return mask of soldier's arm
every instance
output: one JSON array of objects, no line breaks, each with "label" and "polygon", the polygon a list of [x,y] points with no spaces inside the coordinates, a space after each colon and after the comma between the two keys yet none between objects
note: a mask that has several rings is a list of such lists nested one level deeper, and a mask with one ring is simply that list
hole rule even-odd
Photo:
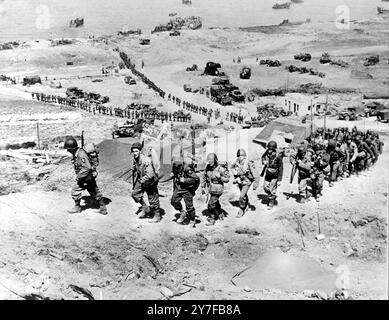
[{"label": "soldier's arm", "polygon": [[250,161],[249,164],[249,169],[254,178],[254,186],[258,186],[260,178],[260,174],[259,174],[258,170],[256,170],[254,162]]},{"label": "soldier's arm", "polygon": [[207,181],[207,168],[205,168],[205,169],[201,176],[201,187],[204,188],[206,187]]},{"label": "soldier's arm", "polygon": [[75,160],[80,162],[80,170],[77,175],[77,177],[76,177],[78,181],[81,181],[89,177],[92,170],[92,167],[89,159],[87,155],[86,154],[83,154],[79,155],[77,160]]},{"label": "soldier's arm", "polygon": [[152,179],[154,175],[154,173],[151,162],[148,158],[144,163],[144,174],[141,178],[140,182],[143,183],[144,183]]},{"label": "soldier's arm", "polygon": [[221,174],[220,180],[224,183],[228,183],[230,178],[230,173],[226,168]]},{"label": "soldier's arm", "polygon": [[304,161],[299,161],[298,166],[298,168],[304,170],[308,171],[311,170],[311,164],[310,162],[306,163],[302,162]]},{"label": "soldier's arm", "polygon": [[191,172],[187,172],[186,177],[184,179],[183,184],[186,185],[191,185],[195,183],[200,179],[194,171],[189,171]]},{"label": "soldier's arm", "polygon": [[283,173],[283,158],[284,157],[280,156],[278,158],[278,175],[277,180],[281,182],[282,181]]}]

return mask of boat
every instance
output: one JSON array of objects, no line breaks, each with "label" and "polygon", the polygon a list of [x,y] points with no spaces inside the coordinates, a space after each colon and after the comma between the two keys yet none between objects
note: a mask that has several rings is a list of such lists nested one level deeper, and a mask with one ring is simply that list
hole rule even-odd
[{"label": "boat", "polygon": [[84,25],[84,18],[77,18],[75,19],[70,21],[69,26],[69,27],[73,27],[76,28],[80,27]]},{"label": "boat", "polygon": [[169,13],[169,16],[172,17],[176,16],[178,14],[176,13]]},{"label": "boat", "polygon": [[377,7],[378,14],[380,14],[389,13],[389,9],[385,9],[381,7]]},{"label": "boat", "polygon": [[182,4],[185,5],[191,5],[192,3],[192,1],[190,0],[182,0]]},{"label": "boat", "polygon": [[202,19],[199,17],[191,17],[188,22],[188,28],[194,30],[200,29],[202,26]]},{"label": "boat", "polygon": [[[301,0],[291,0],[292,3],[302,3],[305,1]],[[385,0],[388,1],[389,1],[389,0]]]},{"label": "boat", "polygon": [[287,3],[280,4],[276,4],[271,8],[276,9],[289,9],[291,4],[291,2],[287,2]]}]

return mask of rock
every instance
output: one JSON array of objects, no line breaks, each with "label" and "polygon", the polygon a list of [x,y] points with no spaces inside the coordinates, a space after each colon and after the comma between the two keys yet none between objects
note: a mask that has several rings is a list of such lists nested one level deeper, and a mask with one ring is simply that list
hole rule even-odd
[{"label": "rock", "polygon": [[304,290],[303,293],[304,296],[308,297],[312,297],[314,295],[314,291],[312,290]]},{"label": "rock", "polygon": [[161,290],[161,292],[166,298],[170,298],[174,296],[173,292],[168,288],[166,287],[161,287],[160,292]]},{"label": "rock", "polygon": [[247,292],[251,292],[252,290],[250,287],[246,286],[242,289]]},{"label": "rock", "polygon": [[240,227],[235,230],[235,233],[240,234],[245,234],[257,236],[261,234],[255,229],[253,228],[244,227]]},{"label": "rock", "polygon": [[318,290],[314,292],[314,296],[322,300],[326,300],[328,299],[328,295],[325,292]]}]

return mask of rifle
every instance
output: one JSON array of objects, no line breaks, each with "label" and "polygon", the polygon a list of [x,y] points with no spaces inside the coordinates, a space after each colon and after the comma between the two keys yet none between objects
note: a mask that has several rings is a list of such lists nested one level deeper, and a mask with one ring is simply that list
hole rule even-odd
[{"label": "rifle", "polygon": [[292,168],[290,179],[290,184],[294,183],[293,182],[294,177],[297,171],[297,166],[295,163]]},{"label": "rifle", "polygon": [[82,131],[81,136],[81,148],[84,148],[84,131]]}]

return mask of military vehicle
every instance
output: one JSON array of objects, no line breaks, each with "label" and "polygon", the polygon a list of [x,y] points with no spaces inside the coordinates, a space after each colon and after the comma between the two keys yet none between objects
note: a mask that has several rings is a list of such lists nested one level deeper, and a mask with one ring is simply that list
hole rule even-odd
[{"label": "military vehicle", "polygon": [[69,27],[73,28],[72,27],[76,28],[80,27],[84,25],[84,18],[77,18],[75,19],[70,21],[69,26]]},{"label": "military vehicle", "polygon": [[320,63],[322,64],[326,64],[331,62],[331,58],[329,54],[326,52],[324,53],[323,53],[320,59]]},{"label": "military vehicle", "polygon": [[23,86],[29,85],[33,85],[37,83],[41,84],[42,83],[41,80],[40,76],[36,75],[32,76],[27,76],[23,78]]},{"label": "military vehicle", "polygon": [[278,4],[273,5],[273,7],[271,8],[276,9],[289,9],[291,4],[290,2],[286,2],[288,3]]},{"label": "military vehicle", "polygon": [[379,63],[379,55],[375,55],[368,57],[365,59],[364,66],[369,66],[374,65]]},{"label": "military vehicle", "polygon": [[171,32],[170,31],[169,36],[179,36],[182,34],[177,30],[175,30]]},{"label": "military vehicle", "polygon": [[381,110],[383,111],[378,111],[377,114],[377,120],[383,122],[389,122],[389,110]]},{"label": "military vehicle", "polygon": [[203,73],[204,75],[219,76],[221,72],[220,73],[221,64],[212,62],[207,62],[206,66]]},{"label": "military vehicle", "polygon": [[184,84],[184,86],[183,87],[185,92],[192,92],[192,88],[190,84]]},{"label": "military vehicle", "polygon": [[377,7],[378,14],[380,14],[389,13],[389,9],[385,9],[381,7]]},{"label": "military vehicle", "polygon": [[338,117],[338,120],[353,121],[357,121],[362,119],[362,114],[356,113],[356,108],[350,107],[343,111],[341,112]]},{"label": "military vehicle", "polygon": [[238,90],[234,90],[230,92],[229,95],[234,101],[235,102],[243,102],[244,104],[245,100],[245,96],[241,93],[242,92]]},{"label": "military vehicle", "polygon": [[134,85],[136,84],[136,80],[130,76],[126,76],[124,79],[124,81],[125,83],[130,85]]},{"label": "military vehicle", "polygon": [[186,71],[190,72],[191,71],[198,71],[198,66],[195,64],[193,64],[192,67],[188,67],[187,66]]},{"label": "military vehicle", "polygon": [[240,73],[240,78],[243,79],[250,79],[251,77],[251,68],[247,67],[243,67]]},{"label": "military vehicle", "polygon": [[150,45],[150,39],[140,39],[140,45]]},{"label": "military vehicle", "polygon": [[307,53],[301,53],[294,56],[295,61],[296,60],[300,60],[304,62],[310,61],[311,59],[311,54]]}]

